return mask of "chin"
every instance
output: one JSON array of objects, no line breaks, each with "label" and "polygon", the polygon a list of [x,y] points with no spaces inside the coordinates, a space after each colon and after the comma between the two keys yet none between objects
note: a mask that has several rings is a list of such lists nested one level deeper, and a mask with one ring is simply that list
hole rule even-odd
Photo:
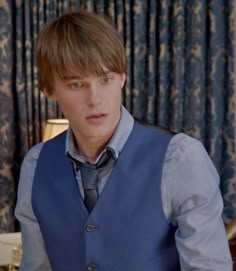
[{"label": "chin", "polygon": [[107,128],[103,127],[98,127],[97,129],[93,129],[88,133],[89,135],[87,136],[91,137],[100,138],[104,138],[111,137],[114,131],[114,128],[113,127],[109,128],[105,127]]}]

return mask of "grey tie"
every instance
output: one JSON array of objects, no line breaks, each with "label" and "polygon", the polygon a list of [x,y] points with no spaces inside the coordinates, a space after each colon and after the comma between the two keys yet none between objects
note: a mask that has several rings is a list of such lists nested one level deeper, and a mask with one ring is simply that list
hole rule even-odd
[{"label": "grey tie", "polygon": [[91,212],[98,198],[97,183],[98,183],[101,171],[106,170],[108,170],[113,167],[115,160],[113,159],[111,151],[104,153],[100,160],[99,160],[98,164],[94,165],[93,165],[86,163],[81,163],[79,168],[80,168],[81,175],[84,192],[84,203],[89,213]]}]

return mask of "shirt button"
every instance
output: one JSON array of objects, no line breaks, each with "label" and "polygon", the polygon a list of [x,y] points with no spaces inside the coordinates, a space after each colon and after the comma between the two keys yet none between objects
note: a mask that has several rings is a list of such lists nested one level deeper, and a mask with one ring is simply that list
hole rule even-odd
[{"label": "shirt button", "polygon": [[95,269],[95,265],[93,264],[89,264],[87,268],[88,271],[94,271]]},{"label": "shirt button", "polygon": [[93,224],[88,224],[86,227],[86,229],[89,233],[90,232],[94,231],[95,227]]}]

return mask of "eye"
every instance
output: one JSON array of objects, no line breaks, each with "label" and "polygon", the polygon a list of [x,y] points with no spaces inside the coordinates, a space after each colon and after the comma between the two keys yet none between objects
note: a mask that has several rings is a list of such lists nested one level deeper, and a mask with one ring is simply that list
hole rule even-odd
[{"label": "eye", "polygon": [[84,85],[80,82],[72,82],[71,84],[70,82],[70,86],[72,89],[76,89],[84,87],[82,86]]},{"label": "eye", "polygon": [[112,79],[111,77],[104,77],[102,80],[103,85],[104,84],[108,84],[111,83]]}]

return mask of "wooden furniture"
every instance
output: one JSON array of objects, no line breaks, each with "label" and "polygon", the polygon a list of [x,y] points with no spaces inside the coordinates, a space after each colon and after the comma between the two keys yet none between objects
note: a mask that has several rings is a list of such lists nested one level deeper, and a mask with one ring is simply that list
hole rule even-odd
[{"label": "wooden furniture", "polygon": [[230,250],[233,262],[233,271],[236,271],[236,238],[234,239],[229,241]]}]

